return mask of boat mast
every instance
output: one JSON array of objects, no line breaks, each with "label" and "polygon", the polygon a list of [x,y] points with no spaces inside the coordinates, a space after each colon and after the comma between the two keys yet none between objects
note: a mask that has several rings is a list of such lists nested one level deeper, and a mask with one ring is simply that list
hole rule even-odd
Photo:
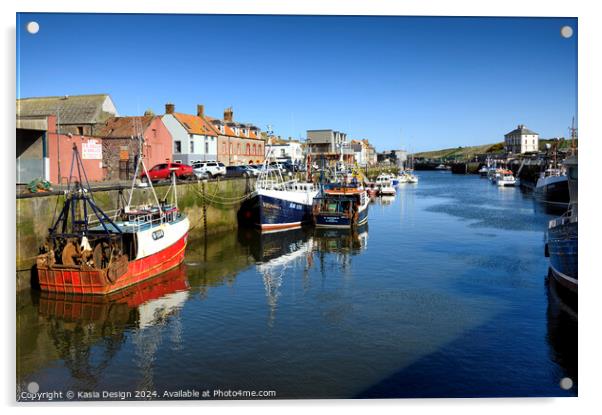
[{"label": "boat mast", "polygon": [[577,130],[574,125],[575,123],[575,118],[573,115],[571,127],[569,128],[571,135],[571,152],[573,156],[576,155],[576,138]]},{"label": "boat mast", "polygon": [[128,200],[127,207],[129,209],[131,205],[134,190],[139,171],[141,165],[144,172],[144,177],[147,177],[147,182],[150,188],[160,213],[161,215],[163,212],[151,180],[143,160],[143,156],[142,143],[143,139],[142,134],[142,127],[141,122],[139,117],[134,118],[134,127],[138,141],[138,161],[136,165],[134,176],[133,178]]}]

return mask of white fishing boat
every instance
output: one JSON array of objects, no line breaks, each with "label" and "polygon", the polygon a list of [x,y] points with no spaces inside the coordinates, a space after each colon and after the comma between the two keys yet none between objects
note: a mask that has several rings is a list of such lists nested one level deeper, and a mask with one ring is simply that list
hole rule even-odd
[{"label": "white fishing boat", "polygon": [[500,170],[499,175],[496,179],[496,184],[501,187],[511,186],[515,186],[517,183],[517,181],[513,174],[511,170]]},{"label": "white fishing boat", "polygon": [[410,171],[406,171],[405,174],[406,183],[412,183],[410,184],[417,183],[419,178]]},{"label": "white fishing boat", "polygon": [[394,186],[392,184],[392,176],[387,173],[381,173],[376,179],[375,183],[378,189],[379,195],[395,195],[396,193]]}]

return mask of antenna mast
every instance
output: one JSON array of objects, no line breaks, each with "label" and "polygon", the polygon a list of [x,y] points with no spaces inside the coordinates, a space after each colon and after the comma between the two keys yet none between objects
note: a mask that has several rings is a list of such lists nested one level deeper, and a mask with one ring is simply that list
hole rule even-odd
[{"label": "antenna mast", "polygon": [[576,155],[576,140],[577,130],[574,125],[575,123],[575,118],[573,115],[571,127],[569,128],[571,135],[571,147],[572,155]]}]

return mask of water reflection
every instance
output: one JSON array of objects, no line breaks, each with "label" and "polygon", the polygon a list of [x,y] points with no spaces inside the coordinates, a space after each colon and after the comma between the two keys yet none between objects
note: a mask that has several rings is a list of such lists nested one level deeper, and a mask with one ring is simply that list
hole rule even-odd
[{"label": "water reflection", "polygon": [[159,338],[156,334],[147,337],[146,332],[154,327],[167,325],[167,320],[177,315],[178,311],[187,300],[189,287],[185,266],[180,266],[152,279],[106,296],[73,295],[43,292],[33,292],[32,303],[40,316],[45,320],[46,335],[50,338],[56,354],[62,361],[82,390],[97,390],[99,378],[125,343],[127,330],[135,330],[134,338],[139,338],[141,361],[152,362],[153,347],[149,347],[151,338]]},{"label": "water reflection", "polygon": [[264,232],[251,228],[240,228],[238,232],[239,243],[248,248],[256,263],[256,269],[262,276],[269,310],[268,325],[273,327],[281,289],[286,275],[301,275],[304,289],[308,288],[309,280],[309,270],[314,267],[316,256],[322,270],[326,254],[331,254],[343,272],[350,267],[350,255],[354,255],[367,246],[368,232],[368,224],[364,225],[358,228],[348,229],[315,229],[301,228],[278,232]]},{"label": "water reflection", "polygon": [[578,335],[577,300],[573,293],[569,292],[561,286],[552,278],[547,277],[547,285],[548,305],[546,314],[547,318],[547,339],[551,349],[551,359],[561,368],[562,372],[557,375],[558,380],[564,377],[568,377],[572,379],[574,383],[573,389],[577,392],[578,386]]},{"label": "water reflection", "polygon": [[395,200],[395,196],[386,196],[384,195],[379,197],[379,201],[381,205],[386,206],[391,205]]}]

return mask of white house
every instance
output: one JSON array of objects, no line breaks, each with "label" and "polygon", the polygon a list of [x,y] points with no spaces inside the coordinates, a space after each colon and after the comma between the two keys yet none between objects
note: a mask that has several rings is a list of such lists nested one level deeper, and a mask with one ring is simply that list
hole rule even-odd
[{"label": "white house", "polygon": [[191,165],[193,163],[197,161],[217,160],[218,132],[208,120],[204,116],[202,112],[202,108],[199,108],[196,115],[176,113],[174,104],[166,104],[166,114],[161,118],[164,124],[171,134],[173,141],[173,161]]},{"label": "white house", "polygon": [[539,145],[539,134],[528,129],[523,125],[519,123],[518,127],[504,136],[505,140],[505,148],[506,152],[517,154],[519,153],[532,152],[538,151]]},{"label": "white house", "polygon": [[266,150],[266,157],[280,161],[284,161],[289,160],[291,163],[299,165],[299,164],[303,164],[304,160],[303,148],[301,143],[293,140],[271,144],[267,144],[265,148]]}]

